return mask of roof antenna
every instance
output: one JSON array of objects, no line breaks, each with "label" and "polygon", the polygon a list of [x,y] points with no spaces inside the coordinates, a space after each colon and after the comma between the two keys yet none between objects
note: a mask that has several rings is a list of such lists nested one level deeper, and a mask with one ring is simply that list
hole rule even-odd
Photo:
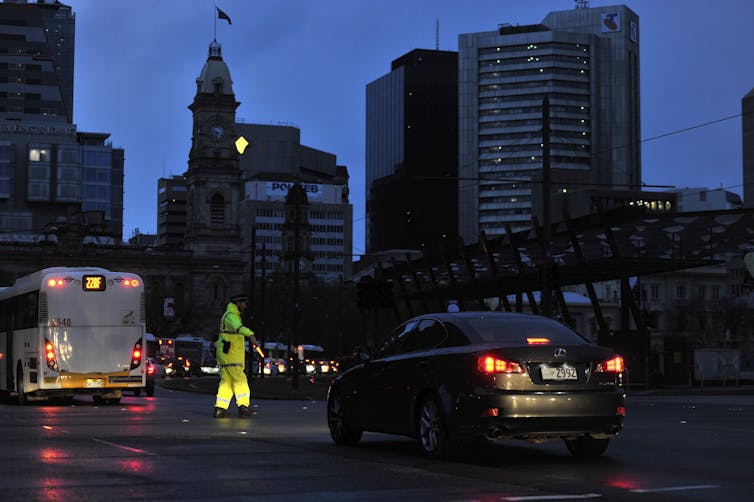
[{"label": "roof antenna", "polygon": [[436,50],[440,51],[439,50],[439,17],[437,17],[436,20]]},{"label": "roof antenna", "polygon": [[589,8],[589,0],[575,0],[575,8],[578,9],[584,9]]}]

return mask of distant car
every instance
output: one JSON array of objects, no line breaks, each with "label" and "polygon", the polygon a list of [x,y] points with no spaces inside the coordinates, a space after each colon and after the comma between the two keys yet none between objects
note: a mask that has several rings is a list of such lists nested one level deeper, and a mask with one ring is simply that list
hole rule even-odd
[{"label": "distant car", "polygon": [[[159,368],[157,364],[153,363],[154,359],[149,356],[146,360],[146,384],[144,390],[147,396],[151,397],[154,395],[155,383],[156,378],[158,375]],[[132,393],[136,396],[140,396],[142,388],[135,388]]]},{"label": "distant car", "polygon": [[199,376],[201,373],[200,365],[192,363],[191,359],[179,359],[175,358],[169,360],[165,366],[165,377],[182,377]]},{"label": "distant car", "polygon": [[363,362],[334,378],[328,389],[327,420],[332,438],[336,444],[357,444],[364,430],[413,436],[428,457],[441,457],[461,438],[520,439],[536,442],[563,439],[570,453],[579,457],[596,457],[604,453],[611,438],[622,430],[625,411],[624,366],[622,358],[609,349],[595,345],[565,325],[547,318],[523,314],[492,312],[431,313],[415,317],[400,325],[372,355],[363,354]]},{"label": "distant car", "polygon": [[220,373],[220,369],[216,359],[213,357],[207,357],[202,361],[201,366],[201,375],[216,375]]},{"label": "distant car", "polygon": [[146,365],[146,381],[145,392],[148,397],[153,397],[155,388],[155,381],[157,377],[158,373],[158,366],[154,363],[152,358],[147,358]]}]

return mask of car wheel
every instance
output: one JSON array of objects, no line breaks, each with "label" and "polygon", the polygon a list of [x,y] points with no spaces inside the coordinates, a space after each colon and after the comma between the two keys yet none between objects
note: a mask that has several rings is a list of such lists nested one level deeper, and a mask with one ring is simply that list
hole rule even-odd
[{"label": "car wheel", "polygon": [[575,439],[564,439],[566,446],[571,454],[576,457],[586,459],[599,457],[605,452],[609,444],[609,439],[596,439],[589,436],[585,436]]},{"label": "car wheel", "polygon": [[332,439],[336,444],[343,445],[356,445],[360,440],[362,436],[362,431],[350,429],[346,423],[345,414],[342,397],[336,392],[332,392],[328,398],[327,409],[327,420]]},{"label": "car wheel", "polygon": [[19,405],[23,405],[27,404],[27,398],[26,394],[24,390],[23,377],[23,369],[19,366],[17,370],[16,383],[17,392],[18,396],[17,401]]},{"label": "car wheel", "polygon": [[146,395],[149,397],[153,397],[154,395],[154,386],[148,386],[146,389]]},{"label": "car wheel", "polygon": [[420,406],[417,426],[418,442],[424,454],[431,458],[441,458],[447,453],[450,443],[447,433],[443,416],[440,408],[435,398],[430,396],[422,401]]}]

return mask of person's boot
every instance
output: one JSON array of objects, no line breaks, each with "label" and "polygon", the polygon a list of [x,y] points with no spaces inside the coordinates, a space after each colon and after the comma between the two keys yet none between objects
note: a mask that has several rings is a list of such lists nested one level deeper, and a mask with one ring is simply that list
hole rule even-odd
[{"label": "person's boot", "polygon": [[243,406],[239,406],[239,417],[242,418],[247,418],[251,417],[253,413],[248,406],[242,405]]},{"label": "person's boot", "polygon": [[227,410],[219,407],[215,407],[214,412],[214,418],[227,418],[230,416]]}]

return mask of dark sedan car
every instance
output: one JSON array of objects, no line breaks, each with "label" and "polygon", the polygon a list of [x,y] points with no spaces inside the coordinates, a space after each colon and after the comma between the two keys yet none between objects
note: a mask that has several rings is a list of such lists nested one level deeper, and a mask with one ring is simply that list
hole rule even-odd
[{"label": "dark sedan car", "polygon": [[508,439],[513,438],[536,442],[563,439],[569,451],[578,457],[596,457],[605,452],[610,438],[621,431],[625,412],[624,367],[622,358],[609,349],[593,344],[568,327],[551,319],[524,314],[492,312],[432,313],[416,317],[400,325],[371,356],[364,356],[364,362],[335,378],[328,389],[327,419],[332,438],[338,444],[357,444],[364,431],[391,433],[415,437],[425,454],[431,457],[441,457],[458,438]]}]

